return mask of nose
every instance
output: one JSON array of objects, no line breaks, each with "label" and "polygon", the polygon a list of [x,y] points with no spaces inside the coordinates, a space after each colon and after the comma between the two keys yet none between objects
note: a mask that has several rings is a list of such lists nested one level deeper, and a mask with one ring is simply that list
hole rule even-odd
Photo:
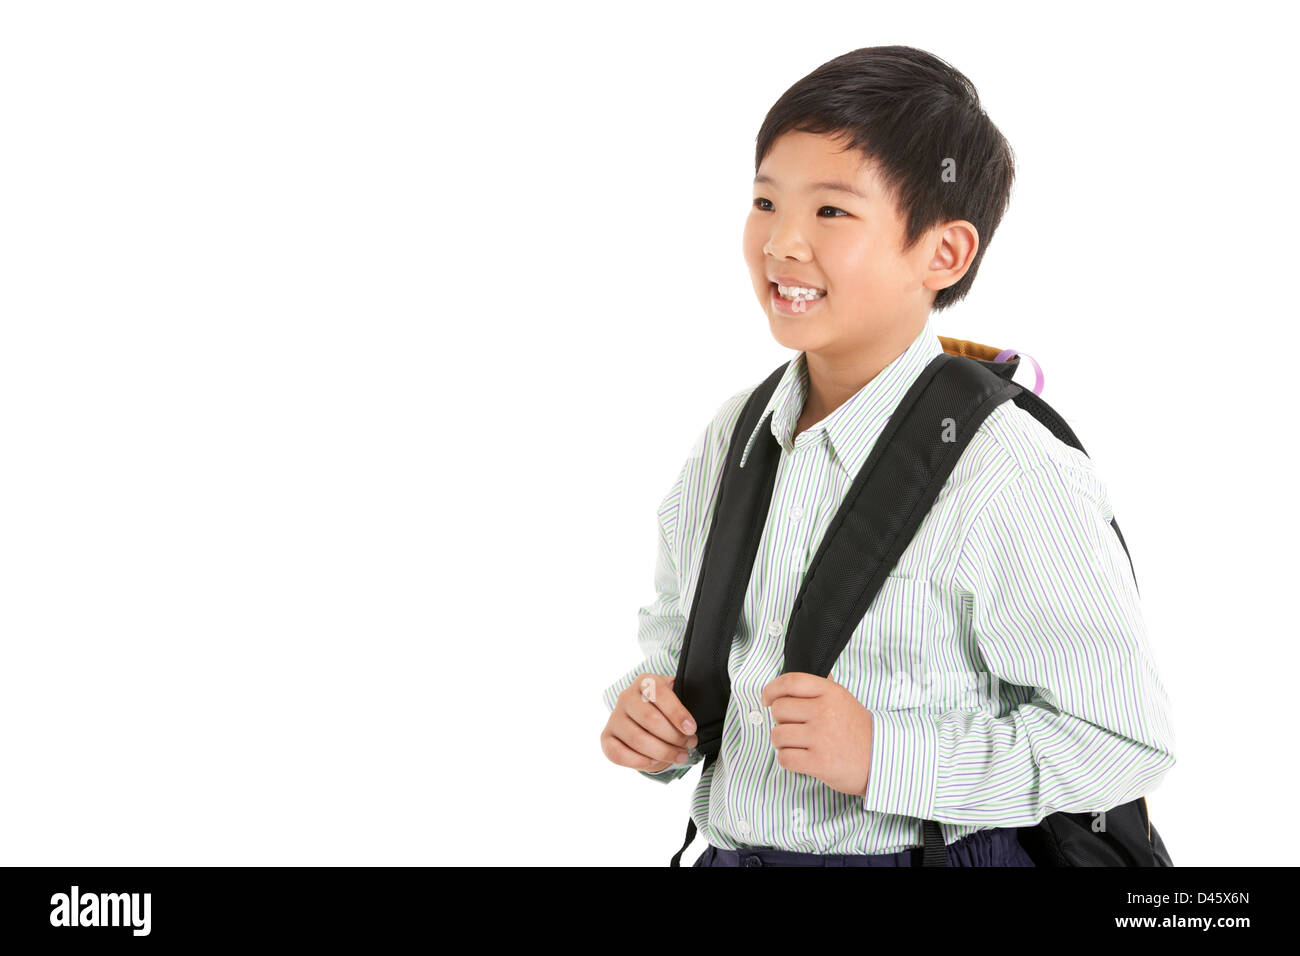
[{"label": "nose", "polygon": [[763,248],[763,253],[779,259],[790,258],[800,259],[806,258],[807,246],[803,240],[785,230],[779,230],[774,232]]}]

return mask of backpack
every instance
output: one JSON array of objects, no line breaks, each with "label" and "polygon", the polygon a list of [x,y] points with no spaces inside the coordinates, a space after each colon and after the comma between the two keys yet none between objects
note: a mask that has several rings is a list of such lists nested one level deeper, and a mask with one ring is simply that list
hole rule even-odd
[{"label": "backpack", "polygon": [[[895,409],[828,526],[796,598],[785,633],[784,670],[826,676],[934,502],[980,423],[1002,402],[1012,400],[1067,444],[1087,454],[1067,423],[1035,393],[1011,381],[1020,360],[997,362],[998,350],[982,344],[939,336],[943,349],[918,376]],[[743,469],[738,466],[746,443],[789,363],[778,366],[749,396],[733,431],[679,658],[674,691],[695,719],[705,772],[718,757],[730,691],[729,655],[770,505],[781,448],[768,427],[760,430]],[[1149,817],[1144,796],[1104,812],[1102,829],[1094,830],[1095,814],[1056,812],[1016,835],[1037,866],[1174,866]],[[948,854],[937,821],[925,820],[923,866],[948,866]],[[697,832],[692,817],[682,846],[669,864],[675,868]],[[954,423],[953,440],[934,441],[935,424]],[[1117,521],[1110,522],[1114,530],[1133,565]]]}]

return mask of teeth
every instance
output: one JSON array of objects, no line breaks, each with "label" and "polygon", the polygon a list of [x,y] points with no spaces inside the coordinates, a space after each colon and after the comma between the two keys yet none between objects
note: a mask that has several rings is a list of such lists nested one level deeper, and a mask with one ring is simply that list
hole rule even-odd
[{"label": "teeth", "polygon": [[785,298],[792,300],[809,300],[817,298],[825,294],[824,290],[812,288],[783,286],[778,284],[777,287],[780,294]]}]

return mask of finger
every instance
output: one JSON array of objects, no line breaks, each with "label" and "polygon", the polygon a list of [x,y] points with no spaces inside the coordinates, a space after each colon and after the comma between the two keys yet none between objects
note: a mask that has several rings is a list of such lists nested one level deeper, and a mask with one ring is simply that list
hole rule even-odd
[{"label": "finger", "polygon": [[691,715],[672,689],[672,683],[675,678],[670,679],[661,677],[656,680],[655,699],[652,704],[659,709],[669,721],[684,737],[688,737],[696,733],[697,729]]},{"label": "finger", "polygon": [[653,704],[644,704],[640,701],[633,701],[628,704],[626,713],[646,733],[663,741],[671,747],[678,749],[691,749],[699,746],[699,737],[692,735],[688,737],[671,724],[660,709]]},{"label": "finger", "polygon": [[659,760],[654,760],[636,752],[611,733],[603,738],[602,747],[608,759],[615,764],[649,772],[657,772],[667,768],[671,763]]},{"label": "finger", "polygon": [[641,695],[643,701],[654,702],[656,699],[656,682],[654,676],[645,676],[640,683]]},{"label": "finger", "polygon": [[814,735],[808,724],[798,723],[776,725],[771,731],[770,738],[772,746],[778,750],[790,748],[806,750],[812,746]]},{"label": "finger", "polygon": [[815,717],[820,705],[814,700],[807,698],[785,696],[778,698],[772,702],[769,711],[775,723],[806,723]]},{"label": "finger", "polygon": [[691,748],[698,746],[698,736],[684,733],[673,725],[659,703],[670,708],[681,703],[666,685],[672,683],[676,678],[652,674],[641,674],[635,691],[630,691],[624,709],[647,731],[675,746]]},{"label": "finger", "polygon": [[666,761],[670,764],[687,762],[689,755],[679,746],[665,741],[648,732],[628,715],[622,715],[620,719],[614,721],[610,728],[611,733],[631,749],[647,758]]},{"label": "finger", "polygon": [[[654,675],[647,675],[640,680],[639,684],[642,694],[642,699],[652,702],[656,701],[656,683]],[[667,682],[670,687],[676,677],[668,677]]]},{"label": "finger", "polygon": [[760,699],[762,706],[769,706],[776,699],[783,696],[806,697],[816,697],[825,693],[830,682],[815,675],[801,672],[786,672],[764,686]]},{"label": "finger", "polygon": [[627,714],[648,733],[677,748],[695,748],[698,744],[698,737],[694,735],[684,735],[672,725],[662,711],[654,704],[634,700],[628,703],[626,710]]},{"label": "finger", "polygon": [[817,776],[814,772],[817,768],[817,760],[809,750],[797,748],[783,748],[777,751],[777,762],[783,769],[793,772],[806,774],[810,776]]},{"label": "finger", "polygon": [[[677,699],[664,684],[674,679],[652,674],[642,674],[626,694],[623,709],[646,731],[676,747],[695,748],[698,744],[698,737],[693,734],[685,734],[672,724],[659,705],[669,706]],[[654,702],[648,701],[651,696],[655,698]]]}]

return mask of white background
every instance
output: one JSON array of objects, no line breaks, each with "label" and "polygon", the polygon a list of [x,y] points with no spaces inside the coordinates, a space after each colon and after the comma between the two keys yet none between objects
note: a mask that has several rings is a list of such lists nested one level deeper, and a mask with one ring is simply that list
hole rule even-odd
[{"label": "white background", "polygon": [[638,662],[636,609],[652,600],[656,509],[695,439],[721,402],[793,355],[772,339],[740,253],[758,126],[782,91],[823,62],[856,47],[900,42],[930,50],[968,74],[1018,158],[1014,196],[967,301],[934,317],[938,333],[1025,351],[1045,367],[1045,396],[1074,426],[1106,483],[1134,560],[1152,644],[1173,704],[1178,762],[1148,803],[1177,865],[1294,863],[1295,830],[1268,809],[1296,789],[1291,715],[1296,667],[1294,341],[1294,31],[1267,4],[1049,7],[952,4],[561,4],[223,3],[11,4],[0,10],[0,769],[0,853],[7,864],[664,864],[679,845],[698,771],[665,788],[603,758],[601,690]]}]

